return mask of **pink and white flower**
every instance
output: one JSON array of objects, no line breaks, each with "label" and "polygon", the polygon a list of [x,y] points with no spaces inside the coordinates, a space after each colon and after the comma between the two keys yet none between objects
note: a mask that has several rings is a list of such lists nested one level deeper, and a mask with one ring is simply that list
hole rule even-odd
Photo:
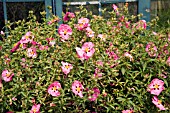
[{"label": "pink and white flower", "polygon": [[32,32],[27,32],[21,39],[21,41],[20,39],[21,44],[25,44],[31,42],[33,40],[34,36],[33,37]]},{"label": "pink and white flower", "polygon": [[114,11],[115,11],[118,16],[119,14],[119,13],[117,5],[113,4],[112,7]]},{"label": "pink and white flower", "polygon": [[58,32],[60,36],[62,39],[61,39],[64,43],[64,41],[69,39],[70,35],[72,35],[72,30],[70,26],[66,24],[61,24],[58,29]]},{"label": "pink and white flower", "polygon": [[17,42],[18,43],[14,44],[14,47],[9,51],[13,53],[14,52],[18,49],[21,43],[19,42],[21,41]]},{"label": "pink and white flower", "polygon": [[2,79],[6,82],[7,82],[11,81],[13,76],[14,76],[14,73],[11,72],[5,69],[4,71],[3,69],[2,75]]},{"label": "pink and white flower", "polygon": [[84,88],[82,84],[80,84],[82,83],[76,80],[72,83],[72,90],[75,95],[77,95],[82,98],[83,97],[83,93],[82,92]]},{"label": "pink and white flower", "polygon": [[97,68],[95,69],[94,78],[98,78],[102,77],[102,73],[101,73],[99,68]]},{"label": "pink and white flower", "polygon": [[152,98],[152,103],[156,105],[156,107],[160,109],[161,110],[166,110],[164,106],[162,105],[162,101],[160,100],[155,96]]},{"label": "pink and white flower", "polygon": [[70,20],[71,18],[75,18],[75,14],[71,12],[66,12],[66,13],[63,18],[63,21],[66,22]]},{"label": "pink and white flower", "polygon": [[158,79],[159,78],[155,78],[155,80],[154,78],[148,86],[148,90],[151,94],[159,96],[158,95],[165,89],[164,86],[164,82],[163,81]]},{"label": "pink and white flower", "polygon": [[43,51],[44,50],[48,50],[48,46],[42,45],[40,45],[39,48],[39,50]]},{"label": "pink and white flower", "polygon": [[78,55],[78,57],[82,60],[86,59],[86,60],[90,58],[91,56],[92,58],[93,53],[94,55],[95,49],[93,48],[94,46],[95,45],[91,42],[85,42],[82,47],[83,48],[76,47],[76,51]]},{"label": "pink and white flower", "polygon": [[36,48],[32,47],[30,48],[28,48],[27,51],[27,56],[31,58],[36,58],[37,57]]},{"label": "pink and white flower", "polygon": [[93,90],[93,94],[91,96],[90,95],[88,99],[91,101],[95,101],[98,97],[100,94],[100,90],[96,87],[95,87],[91,90]]},{"label": "pink and white flower", "polygon": [[59,89],[61,89],[61,84],[57,81],[56,81],[51,84],[50,85],[48,88],[48,93],[53,96],[57,97],[60,96],[60,92]]},{"label": "pink and white flower", "polygon": [[157,48],[153,42],[149,42],[146,46],[146,49],[145,49],[147,53],[148,53],[150,57],[155,57],[157,54]]},{"label": "pink and white flower", "polygon": [[133,29],[134,28],[138,30],[145,30],[147,28],[147,24],[145,20],[139,20],[138,22],[133,25]]},{"label": "pink and white flower", "polygon": [[127,53],[124,53],[124,56],[130,59],[130,61],[133,61],[133,57],[129,52],[125,52]]},{"label": "pink and white flower", "polygon": [[131,110],[123,110],[122,113],[133,113],[135,111]]},{"label": "pink and white flower", "polygon": [[34,104],[31,109],[30,112],[31,113],[40,113],[40,104]]},{"label": "pink and white flower", "polygon": [[102,40],[102,41],[106,41],[106,36],[107,38],[106,34],[98,34],[98,36],[96,36]]},{"label": "pink and white flower", "polygon": [[73,68],[72,64],[70,64],[66,62],[61,62],[62,64],[62,68],[61,66],[63,73],[67,75],[70,71],[72,68],[73,70]]},{"label": "pink and white flower", "polygon": [[89,37],[94,37],[94,33],[96,33],[89,27],[87,27],[86,30],[86,35]]},{"label": "pink and white flower", "polygon": [[54,47],[54,46],[56,43],[54,38],[49,38],[45,39],[47,40],[49,45],[53,47]]},{"label": "pink and white flower", "polygon": [[169,56],[166,62],[167,65],[170,66],[170,58]]},{"label": "pink and white flower", "polygon": [[81,18],[78,20],[78,24],[76,26],[79,31],[83,30],[88,27],[90,26],[89,21],[89,19],[87,18]]}]

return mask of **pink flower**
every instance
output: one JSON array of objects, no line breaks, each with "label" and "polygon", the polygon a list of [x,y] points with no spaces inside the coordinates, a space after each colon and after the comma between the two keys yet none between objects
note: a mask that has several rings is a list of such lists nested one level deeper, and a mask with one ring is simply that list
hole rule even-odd
[{"label": "pink flower", "polygon": [[167,65],[170,66],[170,58],[169,56],[166,62]]},{"label": "pink flower", "polygon": [[151,94],[156,95],[158,96],[164,89],[164,85],[163,87],[164,83],[163,81],[156,78],[155,79],[154,78],[148,86],[148,90]]},{"label": "pink flower", "polygon": [[30,48],[28,48],[27,51],[27,56],[31,58],[32,56],[32,58],[36,58],[37,57],[36,48],[32,47]]},{"label": "pink flower", "polygon": [[130,24],[130,22],[126,21],[125,24],[126,28],[129,28]]},{"label": "pink flower", "polygon": [[27,32],[21,39],[20,41],[22,45],[23,44],[26,43],[24,44],[31,42],[32,41],[34,37],[31,32]]},{"label": "pink flower", "polygon": [[80,96],[82,99],[83,95],[82,92],[84,88],[82,84],[80,84],[82,83],[76,80],[72,83],[72,90],[74,94]]},{"label": "pink flower", "polygon": [[45,40],[47,40],[49,45],[53,47],[56,43],[54,39],[55,38],[48,38]]},{"label": "pink flower", "polygon": [[79,58],[83,60],[86,59],[86,60],[90,58],[91,56],[92,58],[93,53],[94,55],[95,49],[93,48],[94,46],[95,45],[91,42],[85,42],[82,47],[83,48],[80,48],[76,47],[76,51],[78,55]]},{"label": "pink flower", "polygon": [[127,52],[123,54],[125,55],[124,56],[130,59],[130,61],[133,61],[133,56]]},{"label": "pink flower", "polygon": [[106,52],[109,56],[109,57],[114,59],[112,60],[116,60],[115,61],[119,59],[119,57],[113,52],[115,51],[108,52],[110,51],[106,51]]},{"label": "pink flower", "polygon": [[62,68],[61,66],[63,73],[67,75],[70,71],[72,68],[73,70],[73,68],[72,64],[70,64],[66,62],[61,62],[62,64]]},{"label": "pink flower", "polygon": [[60,96],[59,88],[60,89],[61,88],[61,84],[57,81],[56,81],[51,84],[50,85],[48,88],[48,93],[53,96],[57,96],[55,97]]},{"label": "pink flower", "polygon": [[40,48],[38,49],[43,51],[44,50],[48,50],[48,46],[42,45],[41,45],[38,47]]},{"label": "pink flower", "polygon": [[4,63],[6,64],[6,65],[10,63],[11,59],[7,58],[6,58]]},{"label": "pink flower", "polygon": [[100,60],[99,59],[96,63],[97,65],[102,66],[103,66],[103,62]]},{"label": "pink flower", "polygon": [[152,104],[153,102],[156,106],[157,107],[161,110],[166,110],[164,106],[162,104],[161,100],[158,100],[158,99],[155,95],[152,99]]},{"label": "pink flower", "polygon": [[61,24],[58,29],[58,32],[60,36],[62,39],[60,39],[64,42],[66,40],[68,40],[69,36],[72,35],[72,30],[70,26],[66,24]]},{"label": "pink flower", "polygon": [[8,113],[15,113],[11,111],[7,111],[9,112],[5,112]]},{"label": "pink flower", "polygon": [[12,73],[7,70],[3,70],[2,75],[2,79],[6,82],[7,82],[11,81],[13,76],[14,76],[14,73]]},{"label": "pink flower", "polygon": [[133,113],[133,110],[123,110],[122,113]]},{"label": "pink flower", "polygon": [[83,30],[88,27],[90,26],[89,21],[89,19],[85,18],[80,18],[78,21],[78,25],[76,26],[79,31]]},{"label": "pink flower", "polygon": [[2,35],[6,35],[5,34],[2,30],[0,34]]},{"label": "pink flower", "polygon": [[66,13],[63,18],[63,21],[66,22],[70,20],[70,19],[75,17],[75,14],[71,12],[66,12]]},{"label": "pink flower", "polygon": [[149,42],[146,46],[146,50],[145,48],[146,52],[148,52],[149,56],[151,57],[155,57],[157,52],[157,48],[153,42]]},{"label": "pink flower", "polygon": [[93,95],[88,98],[90,101],[95,101],[98,97],[100,94],[100,90],[96,87],[95,87],[91,90],[93,90]]},{"label": "pink flower", "polygon": [[112,7],[114,11],[115,11],[118,16],[119,14],[118,7],[114,4],[113,3]]},{"label": "pink flower", "polygon": [[100,69],[98,68],[95,69],[94,78],[98,78],[102,77],[102,73],[100,73]]},{"label": "pink flower", "polygon": [[147,25],[145,20],[140,20],[132,26],[134,27],[132,28],[136,28],[138,30],[143,30],[147,28]]},{"label": "pink flower", "polygon": [[86,35],[89,37],[94,37],[94,33],[96,33],[89,27],[87,27],[86,30]]},{"label": "pink flower", "polygon": [[30,113],[40,113],[40,104],[36,105],[38,104],[34,104],[31,109]]},{"label": "pink flower", "polygon": [[14,44],[14,47],[9,51],[13,53],[14,52],[18,49],[21,43],[19,42],[21,41],[17,42],[18,43]]},{"label": "pink flower", "polygon": [[106,41],[106,35],[104,34],[98,34],[98,36],[96,36],[102,40],[102,41]]}]

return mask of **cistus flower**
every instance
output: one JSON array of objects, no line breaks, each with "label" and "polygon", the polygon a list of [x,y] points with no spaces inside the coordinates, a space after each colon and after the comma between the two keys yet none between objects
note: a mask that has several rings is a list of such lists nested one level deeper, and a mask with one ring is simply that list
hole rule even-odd
[{"label": "cistus flower", "polygon": [[170,66],[170,58],[169,56],[166,62],[167,65]]},{"label": "cistus flower", "polygon": [[113,4],[112,7],[114,11],[115,11],[118,16],[119,14],[119,13],[117,5]]},{"label": "cistus flower", "polygon": [[70,35],[72,35],[72,30],[70,26],[66,24],[61,24],[58,29],[58,32],[60,36],[62,41],[64,42],[64,41],[69,39]]},{"label": "cistus flower", "polygon": [[94,33],[96,33],[89,27],[87,27],[86,30],[86,35],[89,37],[94,37]]},{"label": "cistus flower", "polygon": [[91,96],[90,95],[88,99],[91,101],[95,101],[98,97],[100,94],[100,90],[96,87],[95,87],[92,89],[93,93]]},{"label": "cistus flower", "polygon": [[70,19],[75,17],[75,14],[71,12],[66,12],[66,13],[63,18],[63,21],[66,22],[70,20]]},{"label": "cistus flower", "polygon": [[5,69],[4,71],[3,69],[2,75],[2,79],[6,82],[7,82],[11,81],[13,76],[14,76],[14,73],[12,73]]},{"label": "cistus flower", "polygon": [[102,40],[102,41],[106,41],[106,36],[107,38],[106,34],[98,34],[98,36],[96,36]]},{"label": "cistus flower", "polygon": [[131,110],[123,110],[122,113],[133,113],[135,111]]},{"label": "cistus flower", "polygon": [[60,92],[59,89],[61,89],[61,84],[57,81],[56,81],[51,84],[50,85],[48,88],[48,93],[53,96],[57,97],[60,96]]},{"label": "cistus flower", "polygon": [[12,53],[16,51],[19,47],[21,43],[20,42],[19,40],[16,44],[14,44],[13,48],[9,51],[12,52]]},{"label": "cistus flower", "polygon": [[54,38],[46,38],[46,40],[47,40],[49,45],[53,47],[54,47],[54,46],[56,43]]},{"label": "cistus flower", "polygon": [[78,24],[76,26],[79,31],[81,31],[90,26],[89,21],[89,19],[87,18],[81,18],[78,20]]},{"label": "cistus flower", "polygon": [[156,107],[160,109],[161,110],[166,110],[164,106],[162,105],[162,101],[160,100],[155,96],[152,98],[152,103],[156,105]]},{"label": "cistus flower", "polygon": [[102,77],[102,73],[100,73],[100,69],[98,68],[95,69],[94,78],[98,78]]},{"label": "cistus flower", "polygon": [[146,49],[145,49],[147,53],[148,53],[150,57],[155,57],[157,54],[157,48],[153,42],[149,42],[146,46]]},{"label": "cistus flower", "polygon": [[126,52],[125,51],[124,56],[130,59],[130,61],[133,61],[133,57],[130,53]]},{"label": "cistus flower", "polygon": [[92,58],[93,53],[94,55],[95,49],[93,48],[94,46],[95,45],[91,42],[85,42],[82,47],[83,48],[76,47],[76,51],[79,58],[82,60],[86,59],[86,60],[90,58],[91,56]]},{"label": "cistus flower", "polygon": [[30,48],[28,48],[27,51],[27,56],[31,58],[36,58],[37,57],[36,48],[32,47]]},{"label": "cistus flower", "polygon": [[155,78],[155,80],[154,78],[148,86],[148,90],[151,94],[159,96],[158,95],[165,89],[164,86],[164,82],[163,81],[158,79],[159,78]]},{"label": "cistus flower", "polygon": [[145,30],[147,28],[147,24],[145,20],[140,20],[132,26],[134,27],[132,28],[139,30]]},{"label": "cistus flower", "polygon": [[80,84],[82,83],[76,80],[72,83],[72,90],[75,95],[77,95],[82,98],[83,96],[82,92],[84,88],[82,84]]},{"label": "cistus flower", "polygon": [[31,42],[33,40],[34,36],[33,37],[32,32],[28,31],[30,32],[28,32],[22,37],[20,41],[22,43],[20,44],[25,44]]},{"label": "cistus flower", "polygon": [[40,104],[34,104],[31,109],[30,112],[31,113],[40,113]]},{"label": "cistus flower", "polygon": [[72,68],[73,70],[73,68],[72,64],[70,64],[66,62],[61,62],[62,64],[62,68],[61,66],[63,73],[67,75],[70,71]]}]

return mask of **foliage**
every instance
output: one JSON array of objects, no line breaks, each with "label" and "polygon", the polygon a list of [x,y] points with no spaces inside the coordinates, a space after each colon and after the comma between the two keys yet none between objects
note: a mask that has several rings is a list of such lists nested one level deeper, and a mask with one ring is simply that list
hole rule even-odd
[{"label": "foliage", "polygon": [[[32,12],[30,12],[27,23],[25,20],[14,22],[18,26],[13,29],[9,27],[13,24],[9,22],[7,26],[9,30],[8,37],[1,44],[0,60],[2,76],[0,99],[0,109],[2,113],[7,111],[20,112],[27,112],[36,110],[43,112],[80,112],[84,113],[93,112],[121,112],[123,110],[130,110],[138,113],[143,112],[152,112],[161,111],[152,103],[152,99],[157,99],[162,100],[162,105],[166,108],[165,112],[169,112],[170,106],[170,90],[169,86],[170,82],[169,76],[170,72],[168,57],[170,56],[169,45],[169,39],[167,34],[161,31],[157,33],[153,32],[152,30],[156,23],[156,19],[147,25],[150,29],[146,29],[146,24],[144,20],[135,21],[140,15],[137,16],[129,15],[127,7],[128,3],[124,7],[119,9],[115,5],[113,11],[109,12],[110,18],[106,19],[101,16],[92,15],[92,13],[88,13],[87,10],[80,6],[80,12],[76,12],[75,17],[70,18],[69,13],[67,16],[71,19],[63,23],[67,25],[58,26],[59,18],[53,15],[49,19],[45,20],[45,13],[42,11],[42,23],[38,22]],[[155,95],[148,86],[155,77],[162,81],[162,89],[155,98]],[[13,78],[8,82],[4,77],[9,78]],[[159,82],[155,87],[159,90]],[[3,70],[8,70],[9,74]],[[167,29],[166,33],[170,33]],[[86,22],[83,21],[85,17]],[[1,35],[4,37],[3,32]]]}]

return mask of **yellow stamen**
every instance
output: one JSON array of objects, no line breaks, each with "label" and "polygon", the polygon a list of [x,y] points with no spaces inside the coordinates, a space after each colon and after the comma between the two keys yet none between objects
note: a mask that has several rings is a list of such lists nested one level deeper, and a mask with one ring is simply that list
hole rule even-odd
[{"label": "yellow stamen", "polygon": [[34,52],[34,51],[32,51],[31,53],[33,56]]},{"label": "yellow stamen", "polygon": [[67,33],[66,29],[65,31],[64,29],[64,35],[68,34]]},{"label": "yellow stamen", "polygon": [[75,89],[79,92],[82,90],[80,89],[82,88],[78,87]]},{"label": "yellow stamen", "polygon": [[37,109],[35,107],[33,110],[33,113],[36,113],[37,111]]},{"label": "yellow stamen", "polygon": [[161,104],[163,102],[160,100],[158,100],[158,104]]},{"label": "yellow stamen", "polygon": [[8,73],[7,72],[6,77],[10,77],[10,73]]},{"label": "yellow stamen", "polygon": [[55,91],[58,89],[54,86],[52,90]]},{"label": "yellow stamen", "polygon": [[85,52],[88,52],[89,50],[89,48],[85,48]]},{"label": "yellow stamen", "polygon": [[155,87],[153,88],[158,89],[159,87],[159,85],[157,84],[153,86]]},{"label": "yellow stamen", "polygon": [[65,68],[68,69],[71,67],[68,65],[66,65]]}]

